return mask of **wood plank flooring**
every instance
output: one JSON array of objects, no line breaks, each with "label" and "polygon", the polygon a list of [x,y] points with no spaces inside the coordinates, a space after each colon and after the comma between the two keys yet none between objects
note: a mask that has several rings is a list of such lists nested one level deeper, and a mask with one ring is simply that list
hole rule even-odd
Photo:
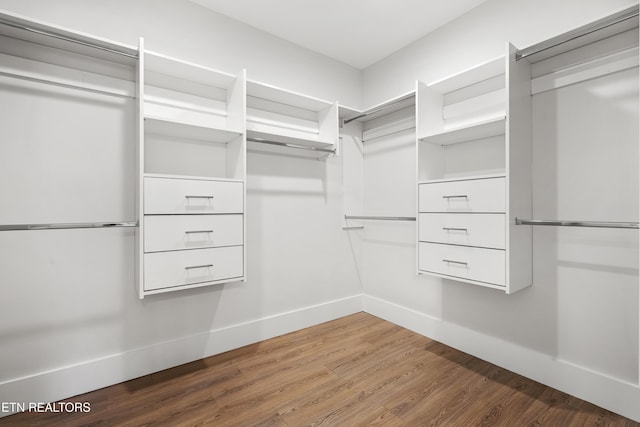
[{"label": "wood plank flooring", "polygon": [[359,313],[350,316],[79,396],[65,401],[92,403],[90,413],[21,413],[0,419],[0,426],[138,426],[142,425],[183,426],[462,426],[640,426],[632,421],[367,314]]}]

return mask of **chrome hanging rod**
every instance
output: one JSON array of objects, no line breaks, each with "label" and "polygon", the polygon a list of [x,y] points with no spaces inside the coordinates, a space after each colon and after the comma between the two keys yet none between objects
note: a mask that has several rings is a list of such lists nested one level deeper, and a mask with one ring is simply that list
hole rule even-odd
[{"label": "chrome hanging rod", "polygon": [[27,81],[71,89],[80,90],[87,92],[98,94],[123,98],[134,98],[133,94],[118,93],[114,91],[96,89],[80,85],[81,84],[71,84],[30,76],[21,75],[16,73],[11,73],[0,71],[0,76],[8,77]]},{"label": "chrome hanging rod", "polygon": [[348,119],[343,120],[343,124],[347,124],[358,119],[362,118],[375,113],[383,111],[392,106],[399,103],[407,100],[415,96],[414,92],[392,101],[382,106],[375,108],[371,110],[365,111],[358,115]]},{"label": "chrome hanging rod", "polygon": [[0,19],[0,24],[37,34],[46,36],[69,42],[89,47],[135,59],[137,59],[138,55],[123,51],[80,40],[57,34],[53,32],[34,28]]},{"label": "chrome hanging rod", "polygon": [[639,229],[639,222],[615,222],[593,221],[581,221],[559,220],[543,220],[523,219],[515,218],[515,225],[556,226],[584,227],[605,228],[630,229]]},{"label": "chrome hanging rod", "polygon": [[39,224],[20,224],[0,225],[0,231],[13,231],[36,230],[47,230],[70,229],[102,228],[138,227],[139,225],[138,221],[127,221],[123,222],[101,222],[79,223],[61,223]]},{"label": "chrome hanging rod", "polygon": [[345,215],[345,219],[348,220],[352,219],[355,220],[371,220],[394,221],[416,221],[416,217],[405,217],[399,216],[395,217],[391,216],[357,216]]},{"label": "chrome hanging rod", "polygon": [[247,141],[250,142],[272,145],[290,148],[315,151],[335,154],[337,152],[334,150],[325,148],[308,146],[294,144],[275,141],[267,140],[267,139],[247,137]]},{"label": "chrome hanging rod", "polygon": [[599,21],[576,29],[565,34],[551,39],[541,43],[516,52],[516,61],[523,59],[536,54],[553,48],[580,38],[594,33],[639,16],[638,6],[637,5],[610,17],[604,18]]}]

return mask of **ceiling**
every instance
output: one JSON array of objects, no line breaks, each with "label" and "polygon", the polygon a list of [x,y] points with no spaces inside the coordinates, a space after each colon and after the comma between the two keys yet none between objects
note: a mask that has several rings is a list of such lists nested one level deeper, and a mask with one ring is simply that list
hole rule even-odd
[{"label": "ceiling", "polygon": [[479,5],[487,0],[280,0],[190,0],[214,11],[304,47],[360,69],[365,68]]}]

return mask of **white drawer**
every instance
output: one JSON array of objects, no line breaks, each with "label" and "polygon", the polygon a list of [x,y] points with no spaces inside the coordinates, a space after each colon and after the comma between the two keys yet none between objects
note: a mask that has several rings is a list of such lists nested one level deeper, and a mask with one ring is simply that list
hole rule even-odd
[{"label": "white drawer", "polygon": [[419,240],[425,242],[443,243],[490,248],[505,249],[505,214],[431,213],[420,213],[419,218]]},{"label": "white drawer", "polygon": [[505,177],[474,179],[419,184],[419,212],[461,212],[476,213],[480,212],[491,213],[501,213],[506,212]]},{"label": "white drawer", "polygon": [[144,214],[151,214],[226,213],[243,213],[244,202],[243,197],[243,182],[222,181],[199,179],[163,178],[147,177],[144,180]]},{"label": "white drawer", "polygon": [[149,253],[144,255],[144,287],[146,291],[218,281],[241,278],[244,274],[243,269],[243,246],[234,246],[231,247],[188,250],[180,251]]},{"label": "white drawer", "polygon": [[505,266],[505,250],[490,249],[430,243],[419,243],[419,271],[429,272],[491,284],[505,286],[506,271]]},{"label": "white drawer", "polygon": [[220,214],[218,215],[153,215],[144,217],[144,252],[152,252],[199,248],[243,245],[243,214]]}]

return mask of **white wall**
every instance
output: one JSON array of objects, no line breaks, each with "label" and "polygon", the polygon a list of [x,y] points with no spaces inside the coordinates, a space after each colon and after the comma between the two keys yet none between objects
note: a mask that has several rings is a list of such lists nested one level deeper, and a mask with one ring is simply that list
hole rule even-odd
[{"label": "white wall", "polygon": [[[638,236],[636,231],[580,229],[534,228],[534,286],[512,295],[443,279],[415,275],[415,224],[367,222],[363,237],[365,309],[484,358],[637,419],[638,383]],[[534,218],[638,221],[638,69],[534,96],[534,133],[533,150]],[[628,1],[563,1],[491,0],[462,17],[363,71],[365,105],[374,104],[412,89],[416,79],[429,83],[502,54],[507,40],[522,48],[630,5]],[[365,215],[407,215],[415,212],[415,147],[411,145],[414,135],[400,135],[365,144],[364,185]]]},{"label": "white wall", "polygon": [[[341,156],[322,161],[249,152],[247,186],[247,281],[146,297],[139,301],[134,288],[134,232],[130,229],[4,232],[0,237],[0,402],[54,401],[361,310],[357,255],[341,225],[343,210],[343,166]],[[0,224],[134,220],[135,158],[133,99],[115,106],[108,96],[90,95],[87,103],[79,103],[73,90],[51,100],[34,82],[18,92],[3,80],[0,87],[13,98],[3,98],[2,128],[6,138],[0,148],[0,186],[3,197]],[[142,34],[149,49],[230,72],[247,67],[249,77],[311,95],[356,105],[360,102],[359,71],[218,15],[186,1],[129,0],[113,1],[21,1],[0,0],[0,7],[9,11],[133,45]]]}]

